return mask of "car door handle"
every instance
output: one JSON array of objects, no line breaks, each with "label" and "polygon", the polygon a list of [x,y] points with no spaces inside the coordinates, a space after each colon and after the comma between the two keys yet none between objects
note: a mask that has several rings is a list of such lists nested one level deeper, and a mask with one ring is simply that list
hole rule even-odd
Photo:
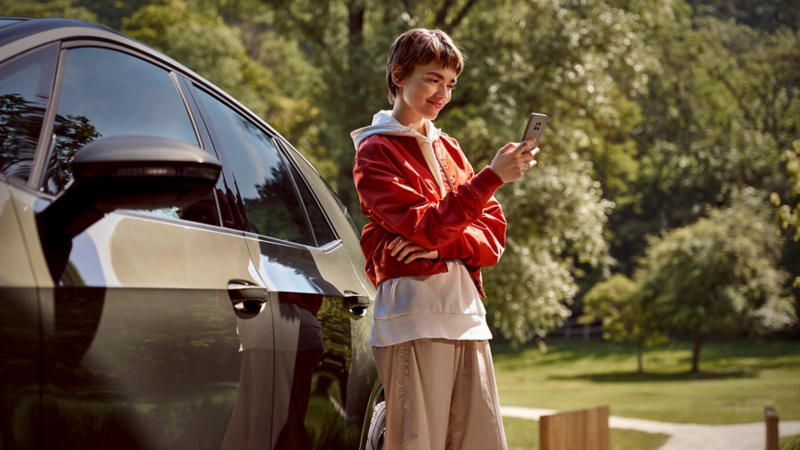
[{"label": "car door handle", "polygon": [[228,293],[234,309],[235,314],[242,319],[248,319],[256,316],[263,310],[264,306],[270,297],[270,293],[268,289],[245,281],[235,280],[228,283]]},{"label": "car door handle", "polygon": [[345,290],[344,293],[344,302],[350,313],[354,315],[354,316],[363,317],[370,305],[369,297],[357,293],[353,291]]}]

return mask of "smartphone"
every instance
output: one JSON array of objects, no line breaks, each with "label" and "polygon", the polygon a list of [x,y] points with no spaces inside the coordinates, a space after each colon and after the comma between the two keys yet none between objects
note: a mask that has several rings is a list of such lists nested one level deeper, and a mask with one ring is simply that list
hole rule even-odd
[{"label": "smartphone", "polygon": [[547,115],[536,113],[531,113],[524,132],[521,142],[530,139],[536,139],[535,145],[539,146],[542,134],[548,119]]}]

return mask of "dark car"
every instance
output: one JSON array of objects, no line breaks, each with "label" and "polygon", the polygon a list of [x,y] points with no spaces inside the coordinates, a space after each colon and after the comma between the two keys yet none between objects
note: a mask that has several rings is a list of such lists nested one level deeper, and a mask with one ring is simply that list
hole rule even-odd
[{"label": "dark car", "polygon": [[307,160],[271,127],[225,93],[175,61],[123,35],[86,22],[63,19],[0,19],[0,426],[0,449],[219,449],[362,448],[380,445],[382,393],[368,341],[372,322],[371,300],[375,292],[366,277],[357,231],[340,201]]}]

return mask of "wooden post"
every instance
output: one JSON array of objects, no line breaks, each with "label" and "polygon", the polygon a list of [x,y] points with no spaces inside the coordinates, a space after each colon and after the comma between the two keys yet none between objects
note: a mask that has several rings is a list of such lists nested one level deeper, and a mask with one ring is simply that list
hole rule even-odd
[{"label": "wooden post", "polygon": [[566,325],[565,323],[565,340],[570,340],[571,330],[571,326],[568,322]]},{"label": "wooden post", "polygon": [[773,407],[769,406],[765,408],[766,436],[766,450],[779,450],[779,418],[777,413]]},{"label": "wooden post", "polygon": [[583,339],[584,341],[588,341],[589,340],[590,330],[590,325],[588,324],[584,324],[583,333]]},{"label": "wooden post", "polygon": [[609,417],[609,408],[605,406],[596,408],[562,413],[540,417],[540,450],[609,450],[610,445],[608,421]]}]

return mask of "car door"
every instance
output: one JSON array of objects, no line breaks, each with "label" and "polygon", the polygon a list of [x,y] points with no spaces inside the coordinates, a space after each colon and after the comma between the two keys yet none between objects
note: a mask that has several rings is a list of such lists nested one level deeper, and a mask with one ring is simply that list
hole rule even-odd
[{"label": "car door", "polygon": [[[287,157],[297,174],[296,179],[301,180],[301,194],[307,210],[317,212],[309,214],[312,222],[318,217],[317,222],[327,219],[334,228],[342,245],[337,244],[336,253],[317,253],[316,259],[330,258],[326,261],[320,261],[321,268],[332,263],[344,270],[346,265],[345,255],[350,262],[349,267],[366,296],[353,296],[350,289],[345,290],[348,296],[343,300],[348,312],[339,316],[340,329],[349,329],[350,361],[345,388],[345,441],[348,448],[359,448],[358,439],[364,445],[372,416],[372,408],[369,401],[375,401],[380,391],[378,375],[371,349],[368,343],[373,321],[371,305],[376,293],[364,271],[365,261],[359,242],[360,234],[344,206],[328,184],[302,155],[284,140],[280,140]],[[354,286],[357,282],[344,276],[340,276],[350,286]],[[341,300],[332,299],[331,305],[341,305]],[[324,367],[317,369],[323,371]]]},{"label": "car door", "polygon": [[[250,327],[253,322],[240,325],[239,332],[243,342],[245,363],[257,369],[259,354],[271,354],[274,361],[274,387],[271,392],[272,404],[272,436],[270,448],[358,448],[366,404],[372,386],[367,384],[351,386],[349,382],[351,372],[360,358],[353,358],[353,341],[361,342],[364,348],[369,332],[369,299],[337,234],[306,183],[279,143],[280,138],[241,108],[202,86],[196,85],[192,91],[216,147],[226,158],[239,193],[236,209],[259,275],[278,301],[270,303],[274,323],[272,340],[264,343],[258,332]],[[248,390],[242,384],[234,418],[242,437],[259,432],[252,425],[235,419],[266,403],[254,395],[244,396]],[[257,372],[252,372],[250,392],[261,393],[269,389],[259,384]]]},{"label": "car door", "polygon": [[0,423],[0,444],[4,449],[33,448],[37,446],[40,414],[39,403],[40,389],[39,380],[41,345],[39,333],[39,312],[35,281],[22,237],[6,177],[0,174],[0,246],[2,253],[0,260],[0,338],[2,342],[0,349]]},{"label": "car door", "polygon": [[10,185],[25,186],[29,180],[46,110],[51,94],[58,54],[58,43],[24,52],[0,63],[0,449],[37,448],[39,444],[40,402],[41,387],[40,383],[41,359],[40,313],[36,287],[36,280],[24,241],[17,212],[26,213],[25,208],[31,206],[18,203],[12,196]]},{"label": "car door", "polygon": [[176,75],[153,59],[110,44],[83,41],[62,45],[55,89],[44,134],[50,141],[39,189],[12,188],[12,196],[24,209],[19,219],[39,286],[43,335],[42,402],[42,448],[218,449],[226,436],[238,393],[242,363],[237,326],[238,316],[258,320],[263,333],[269,334],[272,323],[262,283],[241,232],[222,226],[224,215],[217,193],[184,208],[109,213],[74,239],[63,273],[53,273],[46,264],[49,248],[42,247],[35,216],[68,186],[72,177],[70,158],[91,140],[118,135],[142,135],[174,138],[205,147],[201,131],[190,114]]}]

